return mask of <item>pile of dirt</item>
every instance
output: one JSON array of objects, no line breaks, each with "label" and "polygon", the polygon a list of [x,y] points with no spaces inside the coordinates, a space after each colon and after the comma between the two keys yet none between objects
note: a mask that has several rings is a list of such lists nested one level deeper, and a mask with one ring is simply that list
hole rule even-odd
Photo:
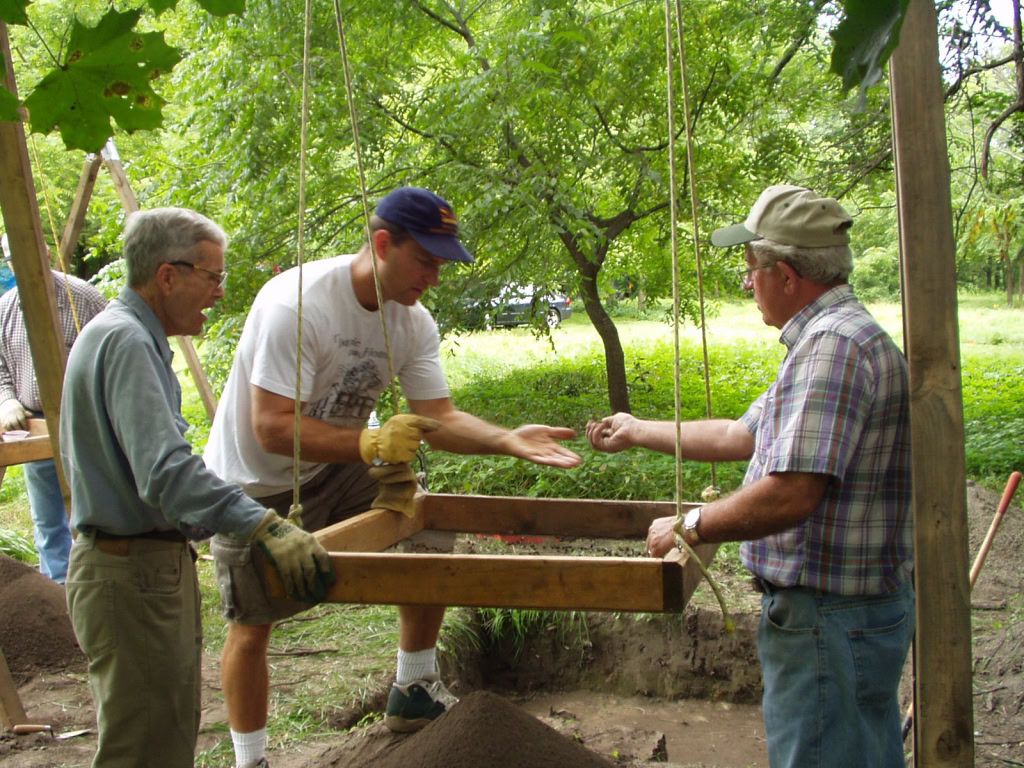
[{"label": "pile of dirt", "polygon": [[0,645],[15,682],[20,685],[30,680],[39,673],[51,673],[63,670],[84,669],[85,658],[76,641],[68,613],[64,588],[38,572],[33,568],[4,555],[0,555]]},{"label": "pile of dirt", "polygon": [[444,716],[404,741],[386,755],[369,763],[361,763],[358,768],[405,768],[412,765],[422,768],[477,768],[481,766],[527,768],[610,768],[613,763],[561,734],[501,697],[486,691],[477,691],[465,697]]}]

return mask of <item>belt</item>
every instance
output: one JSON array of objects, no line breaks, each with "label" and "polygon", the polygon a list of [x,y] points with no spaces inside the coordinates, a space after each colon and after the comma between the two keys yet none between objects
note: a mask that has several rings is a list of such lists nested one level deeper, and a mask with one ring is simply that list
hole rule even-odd
[{"label": "belt", "polygon": [[181,543],[185,543],[187,539],[180,531],[174,530],[153,530],[135,534],[114,534],[98,529],[92,529],[91,534],[98,540],[124,540],[139,539],[156,540]]},{"label": "belt", "polygon": [[752,583],[755,590],[761,594],[770,594],[783,588],[776,585],[757,575],[752,575]]},{"label": "belt", "polygon": [[142,540],[146,541],[161,542],[169,546],[187,544],[187,538],[178,531],[171,530],[163,531],[156,530],[130,535],[120,535],[94,529],[88,533],[94,538],[94,545],[96,549],[107,554],[126,556],[130,553],[132,542]]}]

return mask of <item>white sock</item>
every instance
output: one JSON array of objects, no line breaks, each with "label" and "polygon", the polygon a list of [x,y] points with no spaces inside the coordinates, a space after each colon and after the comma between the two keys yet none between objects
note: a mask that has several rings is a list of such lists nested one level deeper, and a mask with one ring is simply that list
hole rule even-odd
[{"label": "white sock", "polygon": [[267,731],[265,727],[256,731],[245,733],[239,733],[234,730],[230,731],[235,753],[236,766],[241,766],[250,761],[258,760],[265,756]]},{"label": "white sock", "polygon": [[436,679],[437,670],[436,663],[436,647],[414,652],[407,652],[401,649],[398,650],[397,678],[396,682],[400,685],[406,685],[416,680]]}]

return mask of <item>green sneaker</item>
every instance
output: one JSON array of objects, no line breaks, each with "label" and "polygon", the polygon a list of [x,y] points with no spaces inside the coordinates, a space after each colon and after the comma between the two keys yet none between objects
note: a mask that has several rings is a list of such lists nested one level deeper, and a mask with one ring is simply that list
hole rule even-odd
[{"label": "green sneaker", "polygon": [[439,679],[429,680],[415,680],[406,685],[393,684],[388,699],[384,722],[385,726],[393,732],[404,733],[419,730],[440,716],[452,706],[458,703],[458,699],[450,693]]}]

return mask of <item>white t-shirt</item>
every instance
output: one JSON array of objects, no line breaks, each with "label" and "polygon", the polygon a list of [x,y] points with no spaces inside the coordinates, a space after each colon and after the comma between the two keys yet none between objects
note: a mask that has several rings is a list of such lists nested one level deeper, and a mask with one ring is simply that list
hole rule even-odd
[{"label": "white t-shirt", "polygon": [[[301,395],[305,414],[340,427],[364,427],[380,395],[389,385],[388,361],[379,312],[366,310],[356,299],[351,276],[352,254],[313,262],[303,267]],[[240,484],[251,497],[259,498],[290,490],[293,485],[293,457],[268,453],[260,447],[251,423],[251,384],[287,398],[295,398],[298,268],[293,268],[269,280],[256,296],[246,321],[233,365],[214,420],[204,456],[207,466],[221,478]],[[384,307],[394,371],[408,400],[446,399],[450,393],[440,366],[438,328],[427,310],[418,303],[408,307],[389,300]],[[303,484],[323,468],[325,464],[302,461],[300,471]]]}]

